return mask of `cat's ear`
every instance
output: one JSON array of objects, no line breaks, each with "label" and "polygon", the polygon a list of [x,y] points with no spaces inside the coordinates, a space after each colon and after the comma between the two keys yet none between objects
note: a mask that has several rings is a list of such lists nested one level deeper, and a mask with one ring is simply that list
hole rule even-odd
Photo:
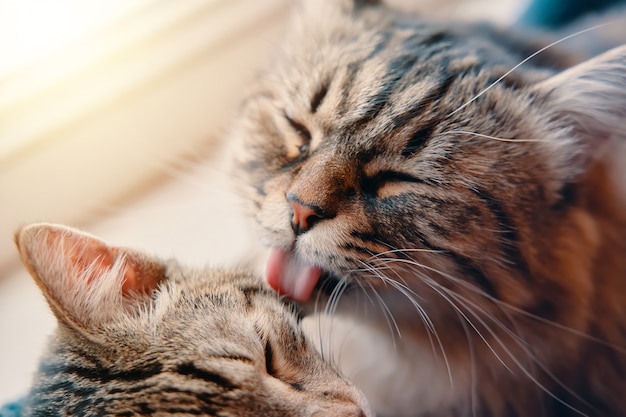
[{"label": "cat's ear", "polygon": [[142,254],[128,249],[109,246],[102,241],[92,236],[64,226],[45,224],[33,224],[23,228],[15,234],[15,242],[23,262],[44,294],[57,318],[69,325],[83,330],[105,323],[117,314],[122,314],[127,310],[129,305],[149,296],[164,277],[164,268],[161,263]]},{"label": "cat's ear", "polygon": [[626,140],[626,45],[611,50],[603,54],[574,66],[536,85],[535,90],[543,94],[547,94],[550,105],[563,120],[570,120],[574,128],[574,133],[576,137],[583,141],[587,152],[593,154],[594,150],[599,150],[609,139],[619,139]]}]

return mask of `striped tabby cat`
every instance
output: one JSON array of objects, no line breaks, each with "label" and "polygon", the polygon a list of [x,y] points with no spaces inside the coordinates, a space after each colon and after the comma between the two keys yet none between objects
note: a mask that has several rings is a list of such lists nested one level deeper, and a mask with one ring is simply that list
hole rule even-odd
[{"label": "striped tabby cat", "polygon": [[109,246],[90,236],[68,228],[45,224],[35,224],[22,229],[15,239],[24,263],[41,289],[58,320],[58,328],[42,361],[22,416],[140,416],[199,415],[244,417],[273,416],[339,416],[362,417],[370,415],[361,394],[323,361],[303,335],[294,308],[285,304],[257,278],[243,271],[209,270],[190,270],[172,262],[164,263],[133,250]]},{"label": "striped tabby cat", "polygon": [[[381,416],[490,416],[497,417],[580,416],[626,417],[626,196],[624,184],[626,129],[626,45],[587,60],[552,46],[518,69],[509,71],[539,48],[539,43],[483,25],[432,23],[394,11],[378,1],[303,1],[298,4],[282,55],[273,62],[272,73],[257,81],[243,103],[241,121],[234,132],[242,141],[237,161],[250,188],[253,215],[265,242],[271,247],[265,277],[274,288],[300,302],[327,299],[330,312],[346,313],[373,332],[369,355],[377,360],[363,359],[361,372],[353,377]],[[381,351],[395,334],[395,346],[388,352]]]}]

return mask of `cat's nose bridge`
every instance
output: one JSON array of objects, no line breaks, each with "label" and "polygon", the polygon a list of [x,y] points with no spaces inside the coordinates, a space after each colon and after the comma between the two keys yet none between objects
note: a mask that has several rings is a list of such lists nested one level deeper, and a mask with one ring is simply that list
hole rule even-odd
[{"label": "cat's nose bridge", "polygon": [[323,220],[330,219],[336,216],[343,202],[354,188],[354,176],[351,164],[342,164],[330,161],[320,161],[304,167],[292,183],[285,196],[290,206],[291,226],[297,236],[309,230],[316,224]]}]

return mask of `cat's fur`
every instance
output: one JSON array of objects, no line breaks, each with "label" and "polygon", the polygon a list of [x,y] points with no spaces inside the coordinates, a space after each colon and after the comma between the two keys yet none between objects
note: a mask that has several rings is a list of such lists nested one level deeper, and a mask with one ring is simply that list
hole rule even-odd
[{"label": "cat's fur", "polygon": [[358,379],[375,408],[384,416],[614,416],[626,416],[626,210],[623,172],[626,136],[626,45],[587,60],[553,46],[522,67],[508,73],[540,45],[483,25],[433,23],[395,12],[377,1],[299,1],[282,54],[273,60],[272,75],[261,76],[242,105],[241,121],[234,132],[242,145],[236,157],[248,183],[253,215],[265,242],[273,248],[267,266],[268,281],[277,289],[301,301],[311,299],[310,288],[317,283],[341,309],[391,340],[398,327],[392,357],[383,357]]},{"label": "cat's fur", "polygon": [[139,416],[200,415],[241,417],[276,416],[340,416],[363,417],[371,415],[361,394],[324,362],[302,333],[295,309],[281,300],[255,276],[243,270],[189,269],[172,262],[163,262],[134,250],[108,246],[96,238],[66,227],[37,223],[26,227],[16,234],[15,240],[24,263],[41,289],[58,320],[58,328],[41,363],[22,416]]}]

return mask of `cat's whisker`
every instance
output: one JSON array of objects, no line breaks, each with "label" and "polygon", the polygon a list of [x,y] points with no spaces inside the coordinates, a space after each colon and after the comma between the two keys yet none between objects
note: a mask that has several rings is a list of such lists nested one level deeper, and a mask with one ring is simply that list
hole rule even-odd
[{"label": "cat's whisker", "polygon": [[337,307],[341,297],[347,288],[348,287],[348,283],[346,278],[342,278],[333,290],[329,298],[329,300],[326,306],[324,314],[330,318],[330,322],[328,334],[328,342],[329,350],[333,351],[332,350],[333,343],[332,342],[332,331],[335,314]]},{"label": "cat's whisker", "polygon": [[[502,321],[496,318],[493,314],[489,313],[481,306],[457,293],[450,291],[451,296],[457,298],[461,298],[462,302],[467,310],[471,312],[474,317],[479,318],[474,309],[487,313],[486,317],[506,334],[510,337],[512,341],[518,345],[532,362],[531,364],[536,366],[558,385],[575,398],[589,406],[591,405],[583,399],[562,381],[553,374],[536,356],[530,349],[526,341],[518,334],[509,329]],[[543,384],[538,381],[537,377],[521,363],[517,356],[507,350],[506,346],[503,342],[499,344],[507,351],[507,354],[522,372],[544,392],[570,409],[586,417],[586,415],[560,398]],[[497,336],[491,332],[491,327],[481,321],[482,325],[489,329],[491,334],[497,341]],[[514,326],[515,321],[510,319]],[[473,308],[466,304],[470,304]]]},{"label": "cat's whisker", "polygon": [[474,339],[471,335],[471,330],[467,323],[463,318],[458,311],[455,310],[458,319],[461,324],[467,343],[469,357],[470,387],[470,407],[472,411],[472,417],[478,417],[478,405],[479,407],[478,392],[477,370],[476,355],[474,345]]},{"label": "cat's whisker", "polygon": [[[529,348],[523,338],[511,330],[494,315],[486,310],[479,304],[438,283],[420,271],[414,271],[434,290],[442,296],[474,331],[491,351],[504,367],[513,373],[513,371],[496,352],[472,321],[459,307],[456,302],[468,312],[490,335],[494,339],[516,366],[527,377],[541,390],[573,411],[584,416],[585,414],[559,397],[538,380],[521,362],[495,332],[490,325],[481,318],[477,311],[482,311],[485,316],[515,342],[525,353],[530,360],[558,385],[575,398],[589,406],[589,404],[558,378],[540,361]],[[387,262],[402,262],[425,269],[425,266],[411,260],[388,258]],[[447,278],[452,277],[448,274],[426,267],[426,268]],[[453,277],[455,282],[466,282]],[[514,320],[507,314],[513,325]],[[491,297],[482,292],[480,293],[486,297]]]},{"label": "cat's whisker", "polygon": [[[428,265],[420,264],[420,267],[435,273],[451,281],[467,290],[482,296],[497,305],[502,309],[510,310],[515,313],[520,314],[571,334],[599,344],[611,348],[620,353],[626,354],[626,347],[619,346],[612,344],[583,332],[545,318],[509,304],[484,292],[484,290],[469,281],[455,277],[449,274],[427,266]],[[421,249],[414,250],[410,249],[397,249],[396,252],[409,252],[413,251],[420,252]]]},{"label": "cat's whisker", "polygon": [[[443,293],[448,293],[449,290],[436,282],[423,272],[415,270],[414,272],[418,274],[422,280],[447,301],[467,322],[505,368],[511,371],[495,350],[487,340],[486,338],[474,324],[449,296]],[[421,268],[437,272],[436,270],[409,259],[402,259],[388,258],[386,262],[394,262],[401,263],[408,266]],[[485,326],[487,330],[490,331],[490,327],[483,324],[485,323],[479,323]]]},{"label": "cat's whisker", "polygon": [[[413,304],[420,316],[427,326],[428,332],[427,332],[434,354],[435,352],[431,332],[436,336],[437,342],[446,362],[447,369],[451,384],[453,384],[451,371],[441,339],[435,330],[434,325],[426,312],[413,297],[423,298],[413,291],[405,280],[391,265],[397,258],[390,258],[382,257],[382,253],[373,256],[369,261],[378,264],[383,263],[384,267],[393,271],[398,278],[397,284],[402,285],[400,282],[404,283],[401,291]],[[402,249],[394,248],[386,253],[393,254],[401,254],[408,260],[409,259],[408,253],[424,252],[431,253],[444,253],[440,250],[435,250],[416,248]],[[429,282],[430,278],[421,272],[417,271],[418,275],[426,278],[426,283],[435,291],[445,298],[445,295],[437,288],[432,286]],[[456,311],[457,316],[462,313],[448,300]],[[384,246],[392,247],[391,245],[381,242]],[[466,327],[465,322],[461,321],[464,328]],[[379,264],[377,268],[381,268]]]},{"label": "cat's whisker", "polygon": [[566,332],[570,334],[613,349],[617,352],[624,354],[626,354],[626,348],[609,343],[606,341],[590,335],[584,332],[545,318],[512,305],[485,293],[482,289],[462,279],[456,278],[444,273],[433,270],[435,272],[448,279],[454,279],[455,284],[462,286],[466,289],[481,295],[498,306],[504,314],[506,310],[508,310],[526,317],[535,320],[559,330]]},{"label": "cat's whisker", "polygon": [[409,288],[402,278],[400,278],[396,270],[392,268],[387,268],[397,276],[397,280],[385,275],[385,283],[400,292],[404,296],[405,296],[410,303],[415,309],[424,323],[427,330],[428,337],[431,338],[431,335],[435,335],[439,342],[439,345],[443,348],[436,331],[434,324],[424,309],[419,303],[418,298],[421,299],[421,297]]},{"label": "cat's whisker", "polygon": [[563,42],[588,32],[596,30],[617,23],[623,22],[623,19],[608,22],[590,27],[576,32],[561,38],[541,48],[524,59],[492,83],[475,95],[470,99],[453,111],[447,115],[448,118],[460,111],[472,103],[520,67],[538,55],[547,50]]},{"label": "cat's whisker", "polygon": [[[439,285],[434,281],[431,280],[426,283],[434,290],[445,300],[451,305],[457,314],[461,316],[462,320],[461,323],[467,323],[505,369],[512,373],[514,373],[510,368],[496,351],[487,338],[478,328],[474,322],[470,318],[458,305],[459,300],[454,297],[452,292],[445,288]],[[486,326],[482,320],[478,320],[478,324],[482,325],[501,347],[503,347],[506,353],[511,354],[506,347],[493,332],[489,326]],[[466,311],[475,318],[478,318],[476,314],[470,309],[462,304]]]},{"label": "cat's whisker", "polygon": [[[520,360],[508,347],[506,343],[500,339],[487,323],[482,320],[475,309],[481,310],[481,307],[474,305],[474,309],[466,304],[471,302],[468,300],[459,300],[460,295],[450,292],[451,297],[457,298],[457,302],[461,303],[464,307],[482,326],[486,328],[494,339],[506,353],[520,371],[540,389],[555,400],[559,402],[573,411],[583,416],[587,415],[571,405],[545,386]],[[486,316],[517,344],[532,362],[532,364],[537,366],[547,374],[552,380],[578,399],[582,400],[578,395],[552,374],[548,372],[546,368],[529,349],[524,340],[518,335],[506,327],[501,321],[496,318],[491,313]],[[509,371],[513,372],[507,365],[506,367]]]},{"label": "cat's whisker", "polygon": [[533,375],[517,358],[517,356],[509,349],[507,345],[495,332],[490,325],[481,318],[479,312],[481,312],[493,323],[516,342],[534,363],[539,365],[543,369],[536,357],[527,347],[524,340],[516,333],[512,331],[494,315],[486,310],[484,307],[454,291],[441,285],[427,276],[420,274],[425,281],[445,299],[450,303],[463,320],[462,321],[470,325],[472,328],[500,362],[509,372],[514,373],[512,369],[504,363],[503,359],[496,353],[494,349],[473,323],[471,319],[461,310],[461,306],[470,315],[484,328],[522,372],[547,393],[551,394]]},{"label": "cat's whisker", "polygon": [[[473,339],[471,336],[471,332],[470,327],[474,328],[461,313],[452,302],[452,306],[458,318],[465,335],[468,346],[470,370],[470,393],[471,391],[470,400],[470,406],[474,417],[478,416],[478,387],[476,375],[476,357],[474,347]],[[425,278],[428,285],[445,299],[446,297],[441,292],[437,286],[433,287],[433,281],[428,277]]]},{"label": "cat's whisker", "polygon": [[[531,352],[527,342],[520,336],[517,323],[514,317],[507,311],[500,306],[499,305],[500,310],[509,320],[511,324],[517,331],[517,332],[510,330],[510,335],[515,342],[524,350],[528,358],[532,361],[532,365],[536,366],[543,372],[553,381],[570,395],[589,407],[593,409],[594,407],[577,393],[563,381],[559,378],[542,362]],[[499,323],[500,327],[505,331],[509,330],[500,320]],[[580,410],[574,410],[578,412]]]},{"label": "cat's whisker", "polygon": [[[377,265],[373,265],[363,262],[366,267],[376,269],[376,276],[382,280],[385,284],[390,286],[399,291],[402,295],[406,297],[409,302],[417,312],[425,326],[427,330],[426,334],[428,338],[434,355],[437,356],[435,345],[435,340],[445,362],[451,385],[453,385],[453,381],[451,369],[445,350],[443,343],[436,329],[434,324],[424,309],[419,303],[417,298],[422,298],[408,287],[406,283],[402,284],[402,278],[398,275],[399,280],[395,280],[387,276],[381,272],[381,268]],[[395,273],[397,274],[396,270],[390,269]]]},{"label": "cat's whisker", "polygon": [[446,252],[442,250],[422,248],[414,248],[412,249],[392,249],[378,253],[372,254],[372,259],[383,257],[394,254],[400,254],[405,255],[408,253],[417,253],[415,252],[424,253],[428,253],[441,254]]},{"label": "cat's whisker", "polygon": [[[395,348],[396,344],[395,335],[401,338],[402,336],[400,328],[393,315],[390,309],[384,300],[373,287],[371,293],[375,296],[386,320],[390,333],[394,347]],[[369,265],[363,263],[365,270],[384,282],[388,282],[389,281],[386,276],[379,271]]]},{"label": "cat's whisker", "polygon": [[502,138],[470,131],[458,130],[451,130],[444,133],[451,134],[460,134],[471,135],[491,140],[494,140],[502,142],[515,143],[546,143],[550,141],[543,139],[521,138]]},{"label": "cat's whisker", "polygon": [[[324,347],[324,336],[322,332],[324,326],[322,322],[324,315],[320,310],[320,305],[324,304],[322,302],[322,298],[323,290],[317,293],[314,305],[314,314],[317,318],[317,336],[319,343],[319,350],[321,355],[324,360],[328,361],[332,361],[332,354],[330,359],[326,354],[326,350]],[[332,352],[332,348],[329,343],[329,352]],[[327,304],[324,308],[324,312],[327,308]]]}]

